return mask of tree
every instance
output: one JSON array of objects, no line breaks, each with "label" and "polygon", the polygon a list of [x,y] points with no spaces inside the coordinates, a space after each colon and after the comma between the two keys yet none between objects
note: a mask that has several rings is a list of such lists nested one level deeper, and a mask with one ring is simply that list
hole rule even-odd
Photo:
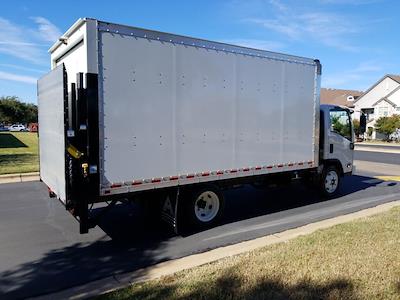
[{"label": "tree", "polygon": [[380,133],[384,134],[386,136],[386,140],[389,140],[390,135],[394,133],[396,129],[400,128],[400,115],[392,115],[394,116],[386,117],[382,117],[378,119],[377,120],[375,124],[375,130]]},{"label": "tree", "polygon": [[331,118],[332,126],[332,130],[345,137],[347,137],[351,138],[350,124],[347,121],[347,124],[343,122],[339,116],[334,116]]},{"label": "tree", "polygon": [[0,99],[0,123],[30,123],[37,122],[38,110],[37,105],[31,104],[21,102],[19,98],[15,96],[2,96]]}]

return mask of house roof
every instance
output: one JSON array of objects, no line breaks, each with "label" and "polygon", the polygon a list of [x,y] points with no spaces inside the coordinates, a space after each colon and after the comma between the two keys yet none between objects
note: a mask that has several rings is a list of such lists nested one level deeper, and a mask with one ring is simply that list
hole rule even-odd
[{"label": "house roof", "polygon": [[353,102],[348,101],[347,98],[349,96],[353,96],[355,99],[363,94],[363,92],[362,91],[350,90],[336,89],[326,88],[321,88],[320,95],[320,103],[323,104],[330,104],[342,106],[353,107]]},{"label": "house roof", "polygon": [[397,105],[388,99],[386,98],[388,97],[383,97],[385,98],[382,98],[376,102],[372,105],[373,107],[382,101],[385,101],[390,104],[394,107],[397,107]]},{"label": "house roof", "polygon": [[388,74],[387,77],[388,77],[399,83],[400,83],[400,75],[394,75]]},{"label": "house roof", "polygon": [[[399,90],[400,90],[400,86],[399,86],[396,88],[388,94],[377,101],[371,106],[374,106],[381,102],[381,101],[385,101],[392,105],[393,107],[397,107],[397,105],[393,102],[388,99],[388,98]],[[399,78],[400,80],[400,76],[396,76]],[[394,76],[392,75],[387,75],[390,76]],[[393,77],[392,79],[394,80]]]},{"label": "house roof", "polygon": [[396,88],[391,92],[385,96],[387,98],[394,94],[395,93],[400,89],[400,86],[399,86]]},{"label": "house roof", "polygon": [[[385,79],[388,78],[389,78],[395,81],[400,84],[400,75],[387,74],[384,76],[373,85],[362,95],[356,100],[354,102],[361,100],[361,98],[374,88]],[[387,96],[386,94],[385,97]]]}]

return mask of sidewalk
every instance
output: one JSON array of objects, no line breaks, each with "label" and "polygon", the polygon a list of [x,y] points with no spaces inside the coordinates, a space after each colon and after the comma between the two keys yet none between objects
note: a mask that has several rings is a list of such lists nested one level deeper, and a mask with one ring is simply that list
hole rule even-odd
[{"label": "sidewalk", "polygon": [[32,172],[30,173],[24,173],[18,174],[20,173],[14,174],[8,174],[0,175],[0,184],[7,183],[25,182],[30,181],[36,181],[40,180],[39,173],[40,172]]},{"label": "sidewalk", "polygon": [[365,142],[356,142],[355,145],[358,146],[378,146],[399,147],[400,149],[400,143],[396,143],[378,142],[367,142],[363,141]]},{"label": "sidewalk", "polygon": [[367,151],[374,152],[387,153],[400,154],[400,145],[381,144],[365,143],[356,143],[355,146],[355,150],[360,151]]}]

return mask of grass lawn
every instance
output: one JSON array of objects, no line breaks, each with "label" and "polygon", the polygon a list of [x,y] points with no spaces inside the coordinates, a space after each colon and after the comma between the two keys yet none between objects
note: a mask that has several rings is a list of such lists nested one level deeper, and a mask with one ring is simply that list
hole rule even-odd
[{"label": "grass lawn", "polygon": [[0,174],[21,173],[39,171],[38,146],[38,140],[37,133],[23,132],[0,132]]},{"label": "grass lawn", "polygon": [[400,299],[400,208],[397,207],[386,213],[344,224],[339,225],[282,243],[270,246],[244,254],[228,258],[153,281],[136,284],[124,289],[98,297],[102,299],[294,299]]}]

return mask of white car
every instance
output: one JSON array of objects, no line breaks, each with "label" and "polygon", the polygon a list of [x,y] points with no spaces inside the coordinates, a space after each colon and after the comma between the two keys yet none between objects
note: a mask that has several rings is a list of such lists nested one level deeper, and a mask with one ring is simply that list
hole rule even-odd
[{"label": "white car", "polygon": [[9,131],[14,132],[23,131],[27,131],[26,127],[24,125],[20,124],[15,124],[9,127]]}]

